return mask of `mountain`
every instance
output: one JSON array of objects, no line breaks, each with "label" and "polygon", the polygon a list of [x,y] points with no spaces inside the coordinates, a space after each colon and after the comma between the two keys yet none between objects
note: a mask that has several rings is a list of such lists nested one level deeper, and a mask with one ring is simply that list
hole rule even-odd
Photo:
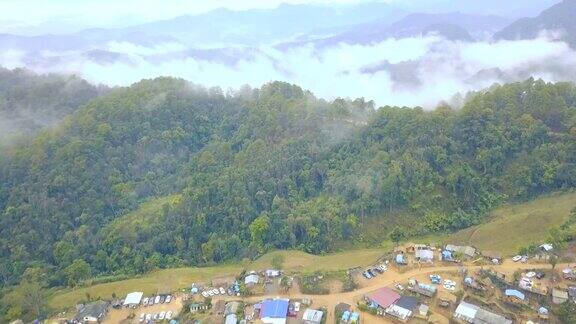
[{"label": "mountain", "polygon": [[545,32],[569,44],[572,48],[576,48],[576,0],[565,0],[545,10],[539,16],[532,18],[524,18],[520,19],[503,29],[495,35],[495,39],[506,40],[533,39],[537,38]]},{"label": "mountain", "polygon": [[396,38],[419,37],[431,34],[439,35],[449,40],[460,41],[469,41],[486,39],[493,33],[509,23],[509,19],[493,16],[476,15],[457,13],[435,14],[418,13],[411,14],[395,22],[380,19],[353,27],[341,34],[312,42],[320,47],[331,46],[341,43],[356,44],[368,44],[382,41],[389,38]]},{"label": "mountain", "polygon": [[88,101],[106,92],[106,87],[97,87],[76,76],[66,76],[53,74],[49,75],[38,75],[26,70],[19,69],[9,70],[0,68],[0,144],[5,144],[24,135],[32,135],[44,128],[56,124]]},{"label": "mountain", "polygon": [[[444,105],[432,112],[418,108],[382,107],[375,111],[372,101],[337,99],[329,103],[294,85],[274,81],[258,89],[245,88],[224,94],[217,89],[204,89],[179,79],[159,78],[112,90],[75,110],[63,123],[5,151],[0,157],[0,277],[3,287],[16,284],[22,280],[38,280],[43,287],[75,286],[92,276],[142,273],[156,268],[205,264],[253,257],[269,249],[299,249],[314,253],[328,252],[350,244],[375,245],[390,233],[406,236],[452,231],[480,222],[491,209],[509,200],[530,199],[547,192],[576,187],[576,87],[566,83],[551,84],[531,79],[470,94],[459,111]],[[381,234],[377,241],[365,241],[361,233],[366,226],[377,227]]]},{"label": "mountain", "polygon": [[377,2],[338,6],[296,5],[283,4],[273,9],[258,9],[239,11],[220,9],[197,15],[186,15],[167,20],[153,22],[129,27],[108,29],[102,28],[93,28],[70,34],[26,36],[7,34],[0,34],[0,49],[15,49],[27,51],[86,51],[94,49],[106,50],[110,42],[125,42],[148,47],[171,43],[177,43],[185,47],[193,47],[198,49],[243,46],[254,46],[286,41],[303,35],[307,37],[331,35],[351,26],[377,19],[389,19],[400,16],[404,12],[386,4]]}]

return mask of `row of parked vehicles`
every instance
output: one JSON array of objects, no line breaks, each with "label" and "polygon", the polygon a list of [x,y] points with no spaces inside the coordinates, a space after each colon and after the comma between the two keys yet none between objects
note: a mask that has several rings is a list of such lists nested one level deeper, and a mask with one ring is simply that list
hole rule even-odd
[{"label": "row of parked vehicles", "polygon": [[222,287],[218,288],[207,289],[202,292],[202,296],[205,298],[211,297],[217,295],[226,295],[226,290]]},{"label": "row of parked vehicles", "polygon": [[368,279],[371,279],[379,274],[381,274],[387,271],[387,265],[383,264],[379,264],[381,265],[378,265],[368,269],[363,272],[363,276]]},{"label": "row of parked vehicles", "polygon": [[155,304],[168,303],[170,303],[172,299],[172,295],[156,295],[158,296],[147,297],[143,299],[142,305],[145,306],[151,306]]},{"label": "row of parked vehicles", "polygon": [[147,323],[154,321],[168,320],[172,319],[173,314],[172,311],[162,311],[159,313],[151,314],[141,313],[139,318],[139,322],[142,323],[146,322]]}]

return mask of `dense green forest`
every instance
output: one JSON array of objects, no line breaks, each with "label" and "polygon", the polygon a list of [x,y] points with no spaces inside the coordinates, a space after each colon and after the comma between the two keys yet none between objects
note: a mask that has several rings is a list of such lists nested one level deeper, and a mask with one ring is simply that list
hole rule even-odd
[{"label": "dense green forest", "polygon": [[206,264],[255,256],[267,250],[294,248],[318,254],[347,246],[376,244],[364,239],[363,227],[377,225],[383,239],[455,230],[479,223],[489,210],[506,201],[530,199],[543,193],[576,187],[576,88],[570,83],[552,84],[533,80],[490,88],[467,96],[464,107],[456,110],[444,103],[432,112],[420,108],[376,107],[363,99],[325,101],[294,85],[274,81],[258,89],[245,88],[225,94],[219,89],[202,89],[179,79],[159,78],[112,90],[88,102],[58,125],[2,152],[0,159],[0,275],[2,286],[73,286],[90,277],[140,273],[161,267]]}]

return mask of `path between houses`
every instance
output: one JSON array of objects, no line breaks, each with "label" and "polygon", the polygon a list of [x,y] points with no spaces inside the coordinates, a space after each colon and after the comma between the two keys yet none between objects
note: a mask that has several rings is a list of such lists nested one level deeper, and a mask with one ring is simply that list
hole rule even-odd
[{"label": "path between houses", "polygon": [[[462,268],[466,268],[469,272],[481,269],[492,269],[496,271],[503,272],[532,269],[551,269],[551,264],[515,263],[511,261],[507,261],[500,265],[488,265],[436,266],[410,270],[402,273],[391,269],[385,273],[376,277],[367,282],[370,285],[350,292],[345,292],[327,295],[314,295],[302,294],[298,292],[290,292],[282,294],[249,296],[241,299],[247,302],[257,302],[265,298],[282,297],[293,299],[298,299],[307,298],[313,300],[313,307],[326,307],[328,311],[326,323],[334,323],[334,309],[335,305],[341,302],[347,303],[353,305],[366,294],[378,288],[393,286],[395,283],[404,282],[417,275],[447,272],[455,272]],[[364,320],[363,323],[394,323],[381,317],[368,316],[368,321]],[[213,301],[222,300],[238,300],[238,297],[230,296],[214,296]],[[557,267],[562,268],[568,264],[558,264]],[[364,312],[362,316],[367,317]]]}]

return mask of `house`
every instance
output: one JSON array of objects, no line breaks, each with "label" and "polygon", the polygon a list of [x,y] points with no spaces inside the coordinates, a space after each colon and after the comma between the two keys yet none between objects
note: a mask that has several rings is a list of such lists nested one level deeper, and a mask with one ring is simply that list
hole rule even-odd
[{"label": "house", "polygon": [[320,324],[324,313],[322,311],[311,309],[306,309],[306,310],[303,315],[302,319],[304,324]]},{"label": "house", "polygon": [[379,308],[386,309],[402,297],[395,291],[391,289],[385,287],[376,290],[366,295],[365,294],[365,298],[371,307],[375,308]]},{"label": "house", "polygon": [[538,315],[540,319],[547,320],[549,317],[549,313],[548,309],[544,307],[540,307],[538,310]]},{"label": "house", "polygon": [[400,253],[396,255],[395,260],[396,264],[401,265],[406,265],[407,263],[405,257],[403,253]]},{"label": "house", "polygon": [[556,288],[553,288],[552,291],[552,302],[555,304],[561,304],[569,300],[568,292],[565,290],[560,289]]},{"label": "house", "polygon": [[258,284],[259,280],[259,276],[256,274],[251,274],[247,276],[246,275],[244,282],[246,287],[251,288]]},{"label": "house", "polygon": [[418,316],[422,318],[427,319],[428,317],[429,310],[429,306],[425,304],[421,304],[419,307],[418,312]]},{"label": "house", "polygon": [[453,316],[456,319],[460,320],[464,322],[478,324],[512,324],[512,321],[508,319],[501,315],[493,313],[478,306],[462,301],[458,306]]},{"label": "house", "polygon": [[454,318],[457,319],[470,323],[473,323],[479,308],[478,306],[471,304],[462,301],[458,306],[455,311],[453,315]]},{"label": "house", "polygon": [[432,250],[426,249],[419,249],[415,251],[415,256],[416,260],[423,262],[432,262],[434,257],[434,254]]},{"label": "house", "polygon": [[539,246],[542,251],[545,252],[549,252],[553,250],[553,245],[548,243],[544,243],[546,244],[543,244]]},{"label": "house", "polygon": [[225,317],[225,324],[237,324],[238,320],[237,319],[237,315],[235,314],[230,314]]},{"label": "house", "polygon": [[81,322],[100,322],[107,315],[109,307],[109,303],[104,301],[96,301],[91,303],[85,304],[80,306],[78,311],[75,317],[75,320]]},{"label": "house", "polygon": [[408,290],[421,295],[432,298],[436,293],[437,291],[437,287],[436,285],[432,285],[421,283],[416,281],[412,284],[408,286]]},{"label": "house", "polygon": [[474,324],[512,324],[512,320],[510,320],[501,315],[493,313],[484,309],[480,308],[476,314],[476,316],[474,319]]},{"label": "house", "polygon": [[270,270],[266,270],[265,273],[266,277],[272,278],[277,277],[279,277],[281,275],[281,271],[272,269],[268,269]]},{"label": "house", "polygon": [[519,282],[518,286],[520,289],[540,295],[545,296],[548,294],[548,288],[539,284],[539,283],[535,282],[531,279],[526,277],[522,277]]},{"label": "house", "polygon": [[450,244],[446,245],[445,250],[454,253],[458,253],[466,256],[471,258],[475,256],[476,254],[476,250],[474,247],[468,246],[460,246]]},{"label": "house", "polygon": [[143,292],[133,292],[128,294],[124,300],[124,306],[133,307],[135,307],[139,305],[143,296]]},{"label": "house", "polygon": [[236,314],[240,308],[241,307],[241,303],[237,301],[233,301],[228,303],[227,303],[225,307],[224,314],[226,316],[232,314]]},{"label": "house", "polygon": [[507,299],[509,301],[516,304],[519,303],[524,303],[526,299],[525,295],[521,292],[517,290],[513,289],[506,289],[505,292],[504,292]]},{"label": "house", "polygon": [[415,297],[401,296],[395,303],[391,305],[386,309],[386,313],[402,321],[408,321],[409,318],[412,317],[413,312],[418,305],[418,301]]},{"label": "house", "polygon": [[263,323],[270,324],[285,324],[286,322],[289,304],[289,299],[268,299],[261,302],[260,318]]}]

